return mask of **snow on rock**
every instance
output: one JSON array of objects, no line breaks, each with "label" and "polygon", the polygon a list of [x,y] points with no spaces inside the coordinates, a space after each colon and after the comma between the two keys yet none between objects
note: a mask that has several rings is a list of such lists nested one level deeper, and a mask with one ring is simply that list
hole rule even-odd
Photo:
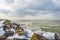
[{"label": "snow on rock", "polygon": [[28,39],[29,38],[32,36],[33,32],[29,29],[25,29],[24,31],[26,32],[25,35]]},{"label": "snow on rock", "polygon": [[18,34],[13,35],[15,36],[10,36],[6,39],[12,39],[16,38],[21,39],[29,39],[24,36],[25,35],[18,36]]},{"label": "snow on rock", "polygon": [[14,32],[15,35],[15,31],[12,27],[10,30],[9,28],[9,30]]},{"label": "snow on rock", "polygon": [[5,31],[4,33],[3,28],[0,28],[0,36],[4,35]]},{"label": "snow on rock", "polygon": [[[54,37],[55,33],[42,31],[43,30],[37,30],[34,32],[27,26],[27,29],[26,26],[24,24],[20,24],[20,27],[24,29],[23,33],[24,31],[23,35],[21,35],[19,36],[16,32],[15,34],[16,29],[13,28],[9,29],[5,29],[8,31],[13,31],[14,33],[14,35],[12,36],[10,36],[6,39],[12,39],[16,38],[21,39],[30,39],[34,33],[38,33],[37,34],[41,35],[46,38],[50,40],[54,39]],[[0,28],[0,36],[3,35],[4,35],[5,31],[4,33],[3,28]],[[1,21],[0,23],[0,27],[2,27],[4,21]],[[14,25],[12,26],[16,28],[18,26]]]},{"label": "snow on rock", "polygon": [[11,39],[15,38],[22,39],[30,39],[30,36],[31,38],[33,34],[31,30],[26,29],[25,32],[27,32],[20,36],[18,34],[14,34],[14,36],[10,36],[6,39]]},{"label": "snow on rock", "polygon": [[44,36],[46,38],[51,40],[54,39],[54,33],[50,32],[45,32],[45,34],[44,32],[42,36]]},{"label": "snow on rock", "polygon": [[0,21],[0,27],[2,27],[4,21]]}]

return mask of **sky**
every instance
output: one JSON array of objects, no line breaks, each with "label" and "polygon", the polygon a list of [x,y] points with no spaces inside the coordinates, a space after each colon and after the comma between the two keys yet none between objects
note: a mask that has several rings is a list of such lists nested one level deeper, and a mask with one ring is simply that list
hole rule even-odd
[{"label": "sky", "polygon": [[0,0],[0,19],[60,19],[60,0]]}]

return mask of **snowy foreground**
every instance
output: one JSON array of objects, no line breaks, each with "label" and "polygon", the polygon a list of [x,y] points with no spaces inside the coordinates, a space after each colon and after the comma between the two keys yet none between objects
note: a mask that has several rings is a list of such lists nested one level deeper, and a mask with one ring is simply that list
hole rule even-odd
[{"label": "snowy foreground", "polygon": [[[10,36],[6,39],[11,39],[15,38],[22,39],[28,39],[29,40],[30,38],[31,36],[32,38],[33,32],[30,30],[27,31],[26,29],[27,33],[27,34],[20,36],[17,35],[19,34],[14,34],[14,36]],[[46,37],[46,38],[51,40],[54,39],[54,33],[49,32],[45,32],[41,35],[45,37]],[[0,36],[4,34],[5,32],[4,33],[3,28],[0,28]],[[14,31],[13,28],[12,31]]]},{"label": "snowy foreground", "polygon": [[[17,33],[15,33],[15,29],[13,29],[13,28],[9,29],[9,30],[14,32],[14,35],[12,36],[7,37],[7,39],[11,39],[12,40],[13,38],[18,38],[18,39],[27,39],[30,40],[31,37],[32,37],[32,36],[35,32],[33,32],[32,30],[28,29],[25,28],[25,27],[22,28],[24,29],[24,34],[20,36]],[[50,40],[54,39],[54,35],[56,34],[51,32],[44,32],[44,31],[40,31],[42,33],[38,35],[41,35],[46,38]],[[2,23],[3,23],[3,21],[0,22],[0,27],[2,27],[2,28],[0,28],[0,36],[4,35],[5,31],[4,31],[2,26],[3,24]],[[36,33],[38,33],[36,32]],[[7,30],[8,31],[8,30]]]}]

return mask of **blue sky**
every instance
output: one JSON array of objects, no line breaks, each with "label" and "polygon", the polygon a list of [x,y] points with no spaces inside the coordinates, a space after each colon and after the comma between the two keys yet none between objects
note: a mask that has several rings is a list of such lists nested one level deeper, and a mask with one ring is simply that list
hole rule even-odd
[{"label": "blue sky", "polygon": [[60,19],[60,0],[0,0],[0,19],[3,18],[10,18],[8,19],[12,18],[15,19],[13,18],[17,19],[15,18],[20,19]]}]

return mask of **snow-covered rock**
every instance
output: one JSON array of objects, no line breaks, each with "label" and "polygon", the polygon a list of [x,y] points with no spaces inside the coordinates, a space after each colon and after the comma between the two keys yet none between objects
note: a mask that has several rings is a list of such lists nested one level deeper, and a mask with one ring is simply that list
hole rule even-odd
[{"label": "snow-covered rock", "polygon": [[5,31],[3,31],[3,28],[0,28],[0,36],[4,35]]},{"label": "snow-covered rock", "polygon": [[44,36],[46,38],[51,40],[54,39],[54,33],[50,32],[45,32],[45,34],[44,32],[42,36]]},{"label": "snow-covered rock", "polygon": [[13,38],[22,39],[29,39],[24,36],[25,35],[18,36],[18,34],[13,35],[15,36],[10,36],[6,39],[15,39]]},{"label": "snow-covered rock", "polygon": [[0,27],[2,27],[4,21],[0,21]]},{"label": "snow-covered rock", "polygon": [[30,38],[33,34],[32,30],[28,29],[23,30],[25,31],[25,34],[24,35],[28,38]]},{"label": "snow-covered rock", "polygon": [[[4,27],[3,28],[0,28],[0,36],[4,35],[3,36],[6,36],[6,35],[8,36],[7,39],[10,39],[13,40],[13,39],[27,39],[30,40],[30,38],[32,37],[32,39],[34,39],[35,40],[39,38],[41,38],[41,37],[45,39],[46,38],[46,39],[52,40],[52,39],[55,39],[55,33],[52,33],[52,32],[46,32],[41,30],[35,30],[35,31],[32,31],[28,25],[27,27],[24,24],[16,24],[16,25],[13,24],[13,22],[11,23],[11,28],[6,28],[6,31],[3,30]],[[2,27],[4,21],[2,21],[0,22],[0,27]],[[22,35],[18,35],[21,31],[23,34]],[[7,26],[7,27],[10,27],[10,26]],[[16,27],[19,27],[16,29]],[[17,29],[19,29],[18,31]],[[18,32],[16,33],[16,31]],[[36,33],[35,35],[34,33]],[[19,25],[19,26],[16,26]],[[22,29],[23,29],[23,32]],[[33,38],[36,38],[36,39]],[[10,35],[12,35],[10,36]],[[39,37],[37,38],[37,37]],[[20,27],[21,27],[21,28]],[[34,36],[34,37],[33,37]]]}]

